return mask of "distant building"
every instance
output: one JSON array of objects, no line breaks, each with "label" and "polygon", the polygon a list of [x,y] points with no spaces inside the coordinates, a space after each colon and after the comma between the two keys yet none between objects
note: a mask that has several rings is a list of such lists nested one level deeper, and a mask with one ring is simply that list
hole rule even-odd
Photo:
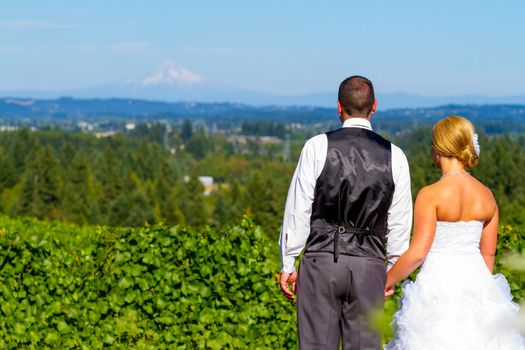
[{"label": "distant building", "polygon": [[259,139],[262,144],[279,144],[283,141],[281,139],[275,136],[260,136]]},{"label": "distant building", "polygon": [[18,128],[17,126],[7,125],[0,125],[0,132],[9,132],[18,130]]},{"label": "distant building", "polygon": [[[212,176],[198,176],[198,178],[199,182],[203,185],[204,189],[204,195],[208,195],[217,187]],[[190,181],[190,177],[186,174],[184,177],[184,182],[188,182]]]},{"label": "distant building", "polygon": [[236,135],[230,135],[228,138],[229,143],[233,143],[246,144],[248,140],[262,143],[263,144],[278,144],[283,142],[284,141],[280,138],[275,136],[256,136]]},{"label": "distant building", "polygon": [[213,186],[214,182],[214,180],[212,176],[199,176],[198,178],[200,182],[201,182],[203,186]]},{"label": "distant building", "polygon": [[106,131],[104,132],[98,132],[94,134],[97,138],[111,137],[112,136],[118,133],[116,132],[118,131]]},{"label": "distant building", "polygon": [[12,99],[6,99],[5,102],[7,104],[13,104],[26,107],[31,106],[33,105],[35,101],[34,100],[30,100]]},{"label": "distant building", "polygon": [[77,123],[78,128],[82,131],[85,132],[93,131],[94,127],[94,125],[90,123],[83,121],[81,121]]}]

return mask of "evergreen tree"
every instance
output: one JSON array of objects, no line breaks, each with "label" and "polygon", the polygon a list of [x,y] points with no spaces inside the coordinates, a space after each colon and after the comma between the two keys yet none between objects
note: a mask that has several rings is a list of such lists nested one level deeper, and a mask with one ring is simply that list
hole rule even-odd
[{"label": "evergreen tree", "polygon": [[103,156],[100,162],[97,177],[101,187],[102,193],[100,197],[99,203],[102,213],[102,222],[109,223],[114,222],[115,218],[111,214],[114,208],[113,203],[122,192],[123,190],[123,184],[118,172],[119,166],[120,165],[111,147],[106,146],[103,152]]},{"label": "evergreen tree", "polygon": [[169,224],[175,224],[179,222],[180,218],[180,210],[177,205],[174,188],[175,182],[174,172],[166,161],[161,163],[155,175],[154,188],[153,196],[158,204],[159,211],[158,215],[159,219],[164,221]]},{"label": "evergreen tree", "polygon": [[60,175],[59,163],[53,153],[52,149],[48,146],[44,147],[37,143],[30,157],[31,161],[23,176],[21,192],[21,198],[19,199],[18,214],[35,216],[41,219],[56,219],[60,217],[60,192],[62,183]]},{"label": "evergreen tree", "polygon": [[131,204],[129,212],[125,221],[119,225],[123,224],[126,226],[140,226],[146,224],[152,224],[156,223],[154,215],[153,210],[148,199],[140,190],[135,190],[131,195]]},{"label": "evergreen tree", "polygon": [[114,226],[126,226],[131,208],[132,205],[130,196],[125,192],[120,192],[109,208],[108,218],[107,220],[109,225]]},{"label": "evergreen tree", "polygon": [[192,137],[193,135],[193,129],[191,121],[190,121],[186,119],[183,123],[181,129],[180,135],[181,139],[185,142],[189,141]]},{"label": "evergreen tree", "polygon": [[67,167],[65,175],[63,198],[64,216],[69,221],[83,224],[90,222],[98,221],[97,218],[92,217],[96,211],[94,207],[95,202],[93,196],[93,177],[89,166],[84,157],[81,153],[77,153]]},{"label": "evergreen tree", "polygon": [[77,150],[74,145],[70,142],[65,142],[60,148],[60,163],[63,169],[67,168],[70,163],[75,157],[77,153]]},{"label": "evergreen tree", "polygon": [[179,186],[178,202],[185,219],[186,224],[196,226],[206,225],[208,217],[203,192],[204,188],[195,174],[189,177],[189,181],[184,183]]},{"label": "evergreen tree", "polygon": [[185,149],[196,159],[202,159],[205,157],[208,150],[210,146],[208,139],[203,131],[200,131],[192,135],[194,136],[187,142]]},{"label": "evergreen tree", "polygon": [[221,193],[217,193],[215,200],[215,204],[213,214],[213,220],[219,227],[224,226],[231,223],[234,215],[234,209]]},{"label": "evergreen tree", "polygon": [[274,233],[278,231],[281,223],[284,199],[283,196],[284,191],[279,191],[277,187],[277,182],[272,178],[273,176],[271,172],[265,175],[261,172],[257,171],[252,176],[247,188],[247,201],[250,212],[256,222],[264,228],[265,232],[273,237]]},{"label": "evergreen tree", "polygon": [[18,179],[16,175],[16,166],[14,162],[12,157],[7,153],[4,148],[0,148],[0,192],[7,188],[10,188],[16,185]]},{"label": "evergreen tree", "polygon": [[15,173],[14,175],[18,178],[20,178],[24,172],[26,167],[26,160],[34,148],[39,146],[34,144],[34,140],[30,132],[27,128],[23,128],[16,132],[14,142],[10,146],[8,150],[11,161],[14,167]]}]

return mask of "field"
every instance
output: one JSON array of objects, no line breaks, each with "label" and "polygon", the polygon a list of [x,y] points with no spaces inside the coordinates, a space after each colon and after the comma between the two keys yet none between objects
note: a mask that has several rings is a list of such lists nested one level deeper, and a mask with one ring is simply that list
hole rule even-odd
[{"label": "field", "polygon": [[[296,342],[294,305],[280,295],[275,274],[280,269],[277,243],[267,238],[262,229],[245,217],[238,225],[218,230],[209,226],[196,229],[191,227],[154,225],[127,229],[96,226],[80,226],[32,219],[0,217],[0,348],[39,349],[71,348],[86,349],[112,348],[117,349],[295,349]],[[500,229],[497,270],[505,273],[516,298],[525,298],[525,277],[500,265],[499,258],[511,252],[523,252],[525,247],[525,230],[506,226]],[[391,336],[388,332],[388,319],[395,309],[398,296],[386,303],[387,317],[378,322],[386,331],[385,340]]]}]

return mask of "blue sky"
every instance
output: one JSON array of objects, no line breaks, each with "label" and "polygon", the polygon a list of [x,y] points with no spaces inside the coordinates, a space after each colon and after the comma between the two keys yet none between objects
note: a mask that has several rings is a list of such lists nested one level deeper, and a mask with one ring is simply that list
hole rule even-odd
[{"label": "blue sky", "polygon": [[379,1],[294,1],[181,0],[29,1],[2,1],[0,9],[0,90],[39,89],[67,89],[91,86],[143,76],[168,59],[210,80],[238,87],[279,94],[300,94],[314,92],[334,91],[344,77],[354,74],[366,75],[374,81],[377,90],[383,92],[408,92],[423,95],[456,95],[471,94],[504,95],[525,93],[525,2],[520,0],[494,1],[485,0]]}]

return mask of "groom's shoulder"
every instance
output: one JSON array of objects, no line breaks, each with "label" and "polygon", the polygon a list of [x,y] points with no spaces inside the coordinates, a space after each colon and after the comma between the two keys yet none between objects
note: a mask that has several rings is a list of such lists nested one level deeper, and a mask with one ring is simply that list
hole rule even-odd
[{"label": "groom's shoulder", "polygon": [[391,146],[391,149],[393,153],[397,153],[402,156],[406,158],[406,157],[402,149],[395,144],[391,142],[390,141]]},{"label": "groom's shoulder", "polygon": [[391,152],[399,155],[403,157],[403,158],[407,158],[406,157],[402,149],[388,139],[387,139],[378,133],[373,132],[377,135],[377,137],[381,139],[385,142],[389,143],[391,147]]},{"label": "groom's shoulder", "polygon": [[409,165],[408,160],[405,154],[402,149],[393,143],[391,143],[391,156],[393,164],[395,163],[402,173],[403,172],[409,172]]},{"label": "groom's shoulder", "polygon": [[312,137],[307,140],[306,141],[303,146],[303,151],[301,152],[315,152],[321,148],[326,148],[327,140],[326,132],[322,134],[319,134]]},{"label": "groom's shoulder", "polygon": [[327,133],[321,133],[323,134],[318,134],[308,139],[305,143],[305,148],[307,145],[312,146],[317,145],[321,143],[326,142],[327,138]]}]

